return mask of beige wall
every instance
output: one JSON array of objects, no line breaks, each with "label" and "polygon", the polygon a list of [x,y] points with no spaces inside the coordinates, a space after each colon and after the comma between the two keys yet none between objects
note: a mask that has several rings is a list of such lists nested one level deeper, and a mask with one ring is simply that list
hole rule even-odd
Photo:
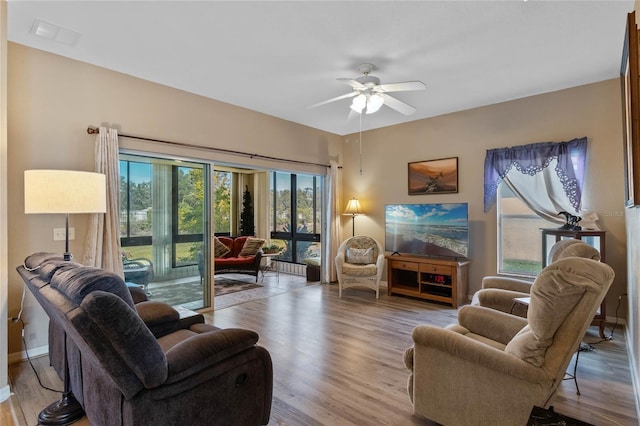
[{"label": "beige wall", "polygon": [[[9,42],[8,75],[9,86],[8,93],[9,129],[8,133],[9,231],[9,315],[14,316],[18,313],[23,285],[14,268],[28,255],[37,251],[62,252],[63,242],[53,241],[52,228],[64,226],[64,217],[60,215],[24,215],[23,210],[23,170],[41,168],[93,170],[93,143],[96,137],[86,134],[86,126],[108,124],[124,133],[206,146],[225,148],[302,161],[325,164],[338,157],[341,138],[335,135],[107,70]],[[238,163],[259,167],[325,173],[325,167],[306,166],[217,154],[210,151],[187,149],[121,138],[121,147],[134,150],[144,150],[182,157],[200,158],[214,161]],[[29,349],[47,345],[47,317],[29,294],[25,303],[26,338]],[[86,226],[86,215],[75,215],[70,218],[71,226],[76,229],[76,238],[69,246],[76,259],[81,259]],[[9,354],[22,350],[19,326],[9,325]]]},{"label": "beige wall", "polygon": [[[606,231],[606,261],[616,270],[616,279],[607,299],[608,315],[614,315],[618,296],[626,291],[626,264],[623,177],[623,155],[621,137],[621,106],[619,80],[615,79],[594,84],[446,115],[366,132],[362,134],[363,174],[359,174],[358,146],[359,134],[345,136],[343,167],[345,199],[358,196],[367,215],[356,217],[356,233],[369,234],[384,242],[384,204],[396,203],[469,202],[470,230],[470,272],[469,295],[479,289],[483,276],[495,274],[497,261],[496,214],[495,207],[488,213],[483,213],[483,172],[485,152],[489,149],[548,141],[564,141],[583,136],[588,136],[588,161],[583,203],[583,208],[599,214],[601,227]],[[407,162],[458,156],[459,161],[459,192],[454,194],[408,196],[407,191]],[[345,235],[350,234],[350,219],[343,221]]]}]

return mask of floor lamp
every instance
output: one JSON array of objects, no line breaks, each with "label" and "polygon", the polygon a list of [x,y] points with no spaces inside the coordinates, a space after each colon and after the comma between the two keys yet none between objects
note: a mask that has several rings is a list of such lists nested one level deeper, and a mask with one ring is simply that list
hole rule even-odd
[{"label": "floor lamp", "polygon": [[[106,209],[106,178],[104,174],[79,171],[55,170],[26,170],[24,176],[25,214],[65,214],[66,218],[65,250],[64,259],[71,260],[72,256],[69,250],[69,214],[96,213],[104,213]],[[84,411],[72,392],[70,384],[70,374],[68,365],[66,339],[66,334],[64,340],[64,390],[61,399],[53,403],[41,411],[38,417],[38,425],[52,426],[65,425],[72,423],[84,416]]]},{"label": "floor lamp", "polygon": [[355,216],[363,214],[361,208],[359,201],[354,196],[348,203],[345,212],[342,214],[345,215],[352,216],[352,236],[355,236]]}]

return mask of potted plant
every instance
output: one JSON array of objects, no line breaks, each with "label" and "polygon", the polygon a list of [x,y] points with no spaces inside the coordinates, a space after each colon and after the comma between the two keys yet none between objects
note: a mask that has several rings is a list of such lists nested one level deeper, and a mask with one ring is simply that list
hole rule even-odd
[{"label": "potted plant", "polygon": [[274,244],[270,244],[272,245],[264,246],[262,249],[264,254],[277,254],[281,252],[281,247],[278,246]]}]

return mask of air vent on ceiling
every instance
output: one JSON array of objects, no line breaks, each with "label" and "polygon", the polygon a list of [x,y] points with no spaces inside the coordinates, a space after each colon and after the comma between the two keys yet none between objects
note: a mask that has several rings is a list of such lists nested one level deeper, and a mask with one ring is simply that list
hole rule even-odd
[{"label": "air vent on ceiling", "polygon": [[71,46],[75,45],[81,34],[77,32],[49,23],[35,19],[29,32],[37,36]]}]

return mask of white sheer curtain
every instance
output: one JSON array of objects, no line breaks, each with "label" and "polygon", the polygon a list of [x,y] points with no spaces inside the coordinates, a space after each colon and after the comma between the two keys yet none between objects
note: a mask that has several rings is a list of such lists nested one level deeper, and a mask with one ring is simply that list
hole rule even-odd
[{"label": "white sheer curtain", "polygon": [[325,212],[323,243],[323,259],[322,282],[333,282],[337,280],[337,274],[334,260],[337,254],[338,247],[341,241],[340,228],[340,215],[338,203],[340,199],[339,186],[339,170],[336,161],[331,161],[330,166],[327,171],[326,179],[325,202],[326,207]]},{"label": "white sheer curtain", "polygon": [[106,175],[107,210],[105,214],[92,214],[85,244],[83,263],[89,266],[95,266],[123,275],[119,229],[119,154],[117,129],[100,127],[95,144],[95,171]]},{"label": "white sheer curtain", "polygon": [[599,217],[595,213],[582,210],[576,212],[565,192],[562,183],[558,177],[556,171],[557,159],[553,159],[545,169],[533,175],[523,174],[514,168],[509,171],[502,181],[517,197],[539,216],[546,220],[560,224],[565,223],[565,217],[558,214],[563,211],[579,215],[582,219],[578,224],[586,229],[600,229],[596,222]]}]

